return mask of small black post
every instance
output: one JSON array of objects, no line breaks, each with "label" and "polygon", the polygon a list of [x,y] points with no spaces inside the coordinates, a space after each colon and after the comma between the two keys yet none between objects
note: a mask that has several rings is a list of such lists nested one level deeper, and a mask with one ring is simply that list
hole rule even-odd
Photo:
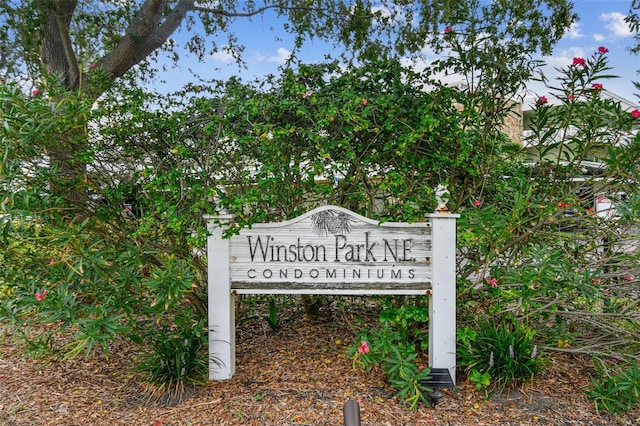
[{"label": "small black post", "polygon": [[360,415],[360,407],[358,402],[354,400],[349,400],[344,403],[343,410],[344,422],[344,426],[361,426]]}]

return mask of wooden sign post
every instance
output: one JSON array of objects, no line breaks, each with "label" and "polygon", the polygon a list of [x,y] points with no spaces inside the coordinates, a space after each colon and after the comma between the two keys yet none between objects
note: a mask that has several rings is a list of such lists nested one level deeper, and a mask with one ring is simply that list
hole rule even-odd
[{"label": "wooden sign post", "polygon": [[322,206],[286,222],[256,224],[229,238],[223,238],[224,230],[233,224],[233,216],[225,215],[208,217],[210,234],[208,244],[209,380],[229,380],[235,372],[235,330],[234,295],[239,294],[253,294],[424,295],[429,296],[429,367],[448,369],[455,384],[456,340],[456,279],[455,275],[456,219],[460,215],[445,213],[429,214],[427,222],[409,223],[377,222],[340,207]]}]

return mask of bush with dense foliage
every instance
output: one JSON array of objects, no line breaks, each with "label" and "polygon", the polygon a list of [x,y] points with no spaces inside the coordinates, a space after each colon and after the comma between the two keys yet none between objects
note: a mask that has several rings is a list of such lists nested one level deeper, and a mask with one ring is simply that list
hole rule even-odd
[{"label": "bush with dense foliage", "polygon": [[[601,361],[637,359],[638,305],[637,195],[639,136],[628,136],[638,123],[637,112],[622,110],[620,103],[602,96],[607,77],[606,48],[586,59],[578,58],[568,65],[556,87],[538,101],[529,144],[535,154],[532,159],[503,133],[502,120],[514,111],[510,95],[519,87],[517,78],[496,83],[496,61],[479,61],[466,71],[472,76],[482,70],[486,79],[460,90],[443,86],[426,73],[416,73],[393,61],[372,61],[342,70],[335,62],[302,66],[261,82],[244,83],[237,79],[188,88],[163,97],[138,90],[107,91],[98,102],[57,93],[54,77],[31,95],[6,82],[0,88],[2,159],[0,186],[2,190],[2,253],[0,320],[42,350],[55,350],[67,357],[107,348],[120,335],[147,347],[141,366],[150,382],[176,389],[199,380],[205,355],[206,269],[202,249],[207,232],[202,214],[224,209],[235,215],[240,225],[287,219],[322,204],[337,204],[378,220],[418,221],[435,208],[434,186],[445,182],[453,195],[449,209],[462,214],[459,224],[458,306],[460,326],[484,336],[489,318],[496,324],[519,324],[523,327],[503,335],[506,348],[485,348],[483,353],[515,354],[501,360],[510,368],[485,374],[473,358],[460,358],[480,384],[493,380],[505,385],[540,370],[533,360],[520,371],[508,361],[532,355],[532,350],[588,352]],[[416,361],[425,348],[419,330],[426,320],[420,311],[398,306],[382,315],[382,332],[370,331],[369,350],[378,348],[375,338],[395,337],[394,323],[403,322],[402,351],[368,352],[371,362],[378,359],[390,375],[390,382],[410,406],[425,398],[415,378],[427,374]],[[73,148],[76,139],[92,143],[65,163],[87,169],[82,181],[68,180],[51,155],[64,142]],[[482,33],[447,31],[442,39],[461,52],[471,46],[487,55],[494,52],[488,44],[475,41]],[[595,195],[606,194],[619,205],[616,216],[606,220],[589,209]],[[69,333],[61,340],[35,337],[43,321]],[[596,175],[585,175],[583,162],[597,156],[604,160]],[[445,60],[440,65],[464,71],[463,54]],[[81,197],[72,207],[63,193]],[[561,101],[557,106],[544,101],[551,95]],[[68,137],[61,143],[52,136],[63,133]]]}]

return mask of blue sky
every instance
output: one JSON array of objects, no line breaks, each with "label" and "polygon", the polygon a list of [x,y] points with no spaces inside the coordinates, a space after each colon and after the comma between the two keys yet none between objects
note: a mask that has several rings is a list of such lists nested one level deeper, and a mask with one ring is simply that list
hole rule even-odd
[{"label": "blue sky", "polygon": [[[580,17],[579,22],[575,23],[556,47],[552,56],[542,58],[548,65],[543,72],[549,79],[557,74],[553,68],[565,66],[571,63],[574,57],[589,57],[601,46],[608,48],[609,65],[613,67],[612,73],[621,78],[604,81],[605,88],[636,103],[640,103],[639,99],[634,95],[638,93],[631,81],[640,81],[637,71],[640,67],[640,56],[630,54],[628,48],[633,42],[633,37],[623,20],[629,8],[630,0],[576,0],[575,10]],[[169,82],[157,85],[160,90],[176,90],[191,82],[198,82],[190,70],[205,78],[227,78],[232,75],[240,75],[245,79],[277,72],[279,66],[285,62],[293,47],[291,38],[274,30],[278,25],[271,21],[271,14],[260,17],[254,17],[251,22],[240,18],[234,27],[238,37],[238,42],[245,45],[243,56],[249,70],[240,70],[230,55],[224,52],[209,56],[202,62],[185,55],[179,69],[170,71],[160,76]],[[308,62],[321,61],[326,53],[330,53],[332,47],[318,41],[311,41],[302,49],[301,56]],[[543,95],[544,88],[532,86],[533,90]],[[177,38],[186,37],[184,33]]]},{"label": "blue sky", "polygon": [[[556,47],[553,55],[543,59],[552,67],[565,66],[571,63],[573,57],[589,57],[601,46],[608,48],[609,65],[614,68],[611,73],[621,78],[604,81],[605,88],[638,104],[639,99],[632,95],[639,92],[633,86],[632,81],[640,81],[640,75],[636,74],[640,67],[640,56],[631,54],[627,48],[633,44],[633,36],[624,20],[630,5],[630,0],[576,0],[575,10],[581,19],[572,26],[565,36]],[[554,73],[549,70],[549,76]]]}]

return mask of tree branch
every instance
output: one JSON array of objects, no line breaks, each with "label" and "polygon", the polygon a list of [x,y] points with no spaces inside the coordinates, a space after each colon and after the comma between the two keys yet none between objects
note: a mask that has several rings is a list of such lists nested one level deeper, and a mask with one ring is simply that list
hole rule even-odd
[{"label": "tree branch", "polygon": [[[142,61],[163,45],[180,26],[189,12],[194,11],[215,14],[227,17],[249,17],[257,15],[271,9],[278,9],[285,11],[305,10],[319,12],[327,12],[329,9],[298,6],[289,6],[284,2],[276,4],[263,6],[251,11],[243,12],[231,11],[220,8],[212,8],[197,6],[194,0],[179,0],[165,18],[163,14],[168,4],[168,0],[145,0],[125,34],[120,40],[114,49],[98,61],[97,65],[109,73],[114,80],[120,77],[134,66]],[[345,12],[333,11],[334,14],[350,15]]]},{"label": "tree branch", "polygon": [[287,8],[286,4],[282,4],[267,5],[252,11],[244,12],[233,12],[229,11],[219,8],[210,8],[197,6],[193,6],[192,10],[200,12],[210,13],[223,16],[230,17],[250,17],[258,15],[270,9],[278,9],[299,10],[304,8],[302,7],[293,7]]},{"label": "tree branch", "polygon": [[[112,79],[119,78],[144,58],[140,53],[140,48],[145,44],[146,40],[152,36],[159,23],[162,18],[162,14],[166,6],[167,0],[145,0],[125,34],[119,41],[115,48],[101,59],[98,64],[102,68],[111,74]],[[181,0],[176,7],[176,9],[185,4],[193,6],[194,0],[185,1]],[[169,36],[169,33],[160,43],[155,47],[160,47]]]},{"label": "tree branch", "polygon": [[342,13],[325,8],[310,7],[302,6],[287,6],[286,3],[278,3],[280,4],[267,5],[251,11],[244,12],[230,11],[219,8],[212,8],[197,6],[193,6],[192,10],[206,13],[210,13],[227,17],[252,17],[260,14],[270,9],[276,9],[289,11],[304,10],[316,12],[330,12],[334,14],[347,16],[351,14],[347,13]]}]

